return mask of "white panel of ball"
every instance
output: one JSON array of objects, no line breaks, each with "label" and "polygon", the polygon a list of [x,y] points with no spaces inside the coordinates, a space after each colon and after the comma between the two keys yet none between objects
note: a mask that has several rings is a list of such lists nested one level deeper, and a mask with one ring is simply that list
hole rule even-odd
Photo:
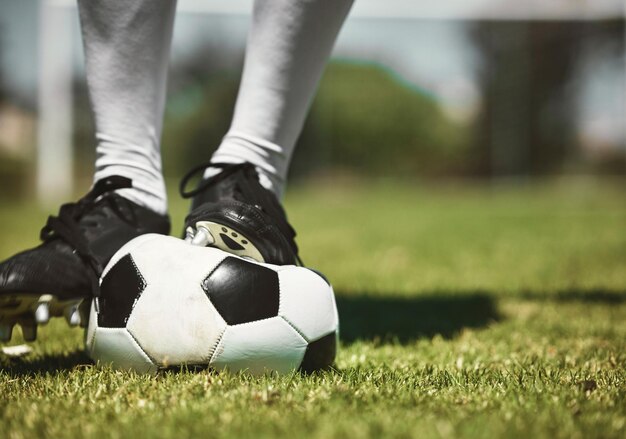
[{"label": "white panel of ball", "polygon": [[226,327],[226,323],[215,309],[198,283],[181,282],[175,278],[161,279],[158,284],[149,284],[143,292],[135,305],[127,323],[128,330],[155,362],[161,366],[184,364],[207,364]]},{"label": "white panel of ball", "polygon": [[125,328],[96,328],[91,352],[94,359],[102,365],[109,365],[113,368],[119,370],[132,370],[141,373],[146,373],[155,372],[157,368]]},{"label": "white panel of ball", "polygon": [[278,272],[280,285],[280,299],[279,314],[292,324],[308,341],[314,341],[336,330],[338,323],[334,294],[332,289],[321,276],[312,271],[302,267],[286,267]]},{"label": "white panel of ball", "polygon": [[155,239],[145,240],[131,250],[132,257],[140,272],[148,284],[164,282],[174,278],[179,282],[187,284],[191,283],[201,285],[203,280],[230,254],[214,248],[193,246],[177,238],[160,235]]},{"label": "white panel of ball", "polygon": [[306,351],[307,343],[302,336],[281,317],[272,318],[244,324],[228,326],[210,363],[213,367],[219,370],[224,369],[235,372],[244,370],[256,376],[271,371],[282,373],[287,373],[298,368]]}]

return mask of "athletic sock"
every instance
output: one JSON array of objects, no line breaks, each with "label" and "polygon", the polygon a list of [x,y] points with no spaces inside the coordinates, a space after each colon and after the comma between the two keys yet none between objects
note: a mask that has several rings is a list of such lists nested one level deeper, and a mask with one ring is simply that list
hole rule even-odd
[{"label": "athletic sock", "polygon": [[176,4],[176,0],[110,0],[104,1],[78,0],[85,56],[87,81],[96,127],[96,160],[94,181],[113,175],[121,175],[133,179],[133,188],[118,191],[121,195],[159,213],[165,213],[167,209],[165,186],[162,174],[160,150],[160,140],[166,88],[167,70]]},{"label": "athletic sock", "polygon": [[[273,191],[280,197],[283,193],[289,164],[296,141],[300,133],[314,93],[339,31],[354,0],[255,0],[251,26],[248,38],[243,74],[231,127],[212,157],[211,161],[232,163],[249,162],[257,167],[263,186]],[[210,168],[205,176],[210,176],[220,171]]]}]

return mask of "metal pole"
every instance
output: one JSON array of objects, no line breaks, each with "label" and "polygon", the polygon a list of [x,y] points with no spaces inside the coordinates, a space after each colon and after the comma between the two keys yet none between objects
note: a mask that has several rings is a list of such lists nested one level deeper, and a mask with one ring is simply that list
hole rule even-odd
[{"label": "metal pole", "polygon": [[72,130],[72,56],[71,52],[72,34],[72,22],[69,14],[71,10],[50,0],[41,0],[39,15],[39,53],[37,155],[37,196],[40,203],[45,206],[53,206],[66,199],[71,195],[73,183]]}]

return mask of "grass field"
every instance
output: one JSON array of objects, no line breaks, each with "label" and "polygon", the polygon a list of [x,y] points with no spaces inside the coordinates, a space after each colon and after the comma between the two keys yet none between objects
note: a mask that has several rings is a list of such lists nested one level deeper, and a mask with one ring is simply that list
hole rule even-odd
[{"label": "grass field", "polygon": [[[32,355],[12,359],[0,354],[0,438],[67,437],[317,437],[506,437],[626,438],[626,200],[623,181],[603,184],[568,181],[520,188],[491,188],[457,185],[428,189],[382,185],[307,186],[294,189],[286,200],[291,219],[298,232],[304,262],[325,272],[335,286],[341,318],[342,342],[336,370],[313,375],[269,376],[259,378],[210,372],[167,372],[154,377],[97,369],[82,355],[82,332],[55,321],[41,330]],[[31,206],[11,205],[0,209],[0,258],[35,242],[45,216]],[[177,234],[185,206],[173,198]]]}]

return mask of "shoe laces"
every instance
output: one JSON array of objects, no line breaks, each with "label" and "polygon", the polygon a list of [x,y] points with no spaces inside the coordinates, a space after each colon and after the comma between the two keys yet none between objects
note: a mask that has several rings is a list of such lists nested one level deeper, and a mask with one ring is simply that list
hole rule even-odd
[{"label": "shoe laces", "polygon": [[[111,176],[98,181],[87,195],[76,202],[63,204],[57,216],[49,216],[46,225],[41,229],[40,238],[43,242],[48,242],[54,239],[60,239],[69,244],[80,258],[89,268],[92,295],[99,297],[99,278],[103,271],[103,267],[91,250],[79,221],[97,205],[104,203],[108,204],[118,217],[129,223],[136,223],[133,209],[127,209],[132,218],[127,218],[118,202],[126,199],[119,197],[106,197],[105,195],[119,189],[132,188],[132,180],[121,176]],[[83,226],[95,225],[95,221],[83,224]]]},{"label": "shoe laces", "polygon": [[[184,198],[192,198],[220,181],[224,180],[239,170],[243,170],[248,178],[239,179],[234,183],[233,194],[236,199],[249,203],[252,201],[256,207],[264,211],[275,220],[277,226],[287,239],[299,263],[303,265],[298,255],[297,247],[294,240],[296,233],[286,219],[286,215],[275,196],[272,192],[262,186],[259,181],[256,169],[251,163],[219,163],[205,162],[191,169],[182,179],[179,188],[180,195]],[[203,174],[207,168],[222,169],[219,173],[203,180],[192,190],[185,190],[190,181],[199,174]]]}]

